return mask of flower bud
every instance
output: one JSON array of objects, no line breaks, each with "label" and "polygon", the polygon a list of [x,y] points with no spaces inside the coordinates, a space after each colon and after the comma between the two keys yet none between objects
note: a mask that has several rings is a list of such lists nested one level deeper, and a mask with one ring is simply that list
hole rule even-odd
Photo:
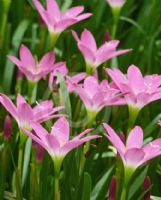
[{"label": "flower bud", "polygon": [[108,200],[115,200],[116,198],[116,178],[117,177],[113,176],[110,183],[109,189],[109,193]]},{"label": "flower bud", "polygon": [[4,122],[4,137],[6,140],[10,140],[11,136],[12,128],[12,124],[11,119],[9,115],[7,115]]}]

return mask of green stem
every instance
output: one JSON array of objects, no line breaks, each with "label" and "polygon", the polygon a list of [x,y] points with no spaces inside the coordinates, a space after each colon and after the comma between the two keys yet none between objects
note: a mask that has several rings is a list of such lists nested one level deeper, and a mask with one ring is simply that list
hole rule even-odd
[{"label": "green stem", "polygon": [[53,50],[57,41],[59,37],[60,33],[56,33],[50,32],[50,50]]},{"label": "green stem", "polygon": [[60,200],[60,192],[59,183],[60,175],[60,171],[64,157],[54,157],[52,158],[54,165],[55,176],[54,179],[54,200]]},{"label": "green stem", "polygon": [[55,177],[54,180],[54,189],[55,193],[54,200],[60,200],[60,195],[59,182],[59,177]]},{"label": "green stem", "polygon": [[20,180],[21,180],[22,176],[22,168],[23,154],[23,147],[21,146],[19,147],[18,158],[18,172]]},{"label": "green stem", "polygon": [[136,169],[127,166],[127,167],[124,168],[124,180],[122,189],[121,200],[126,200],[128,195],[128,189],[127,191],[129,183],[133,174],[135,170]]},{"label": "green stem", "polygon": [[111,38],[114,39],[115,39],[118,26],[118,24],[120,13],[121,8],[112,8],[112,10],[114,21],[112,29],[112,33]]},{"label": "green stem", "polygon": [[36,101],[37,91],[37,82],[34,82],[28,81],[28,91],[29,101],[31,104],[35,102]]},{"label": "green stem", "polygon": [[132,129],[134,125],[140,110],[139,108],[134,107],[130,105],[128,105],[129,115],[128,128],[127,133],[128,135],[131,129]]}]

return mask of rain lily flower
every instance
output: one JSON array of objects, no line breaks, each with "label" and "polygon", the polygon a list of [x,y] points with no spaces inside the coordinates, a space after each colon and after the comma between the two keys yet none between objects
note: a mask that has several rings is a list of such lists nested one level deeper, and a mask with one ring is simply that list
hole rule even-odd
[{"label": "rain lily flower", "polygon": [[120,8],[125,4],[126,0],[107,0],[108,4],[113,8]]},{"label": "rain lily flower", "polygon": [[107,68],[105,69],[106,71],[113,81],[117,89],[118,88],[123,93],[127,104],[128,104],[129,112],[129,127],[132,127],[135,122],[135,121],[140,110],[146,105],[156,100],[161,99],[161,76],[156,74],[143,76],[140,71],[139,68],[134,65],[132,65],[128,68],[127,75],[127,76],[123,74],[120,70],[116,68],[112,70],[112,69]]},{"label": "rain lily flower", "polygon": [[69,124],[67,120],[63,117],[61,117],[55,122],[49,134],[39,123],[33,122],[32,123],[32,127],[35,133],[35,135],[23,128],[22,127],[23,132],[27,135],[34,141],[41,145],[43,148],[47,150],[49,154],[52,158],[55,163],[54,162],[55,168],[58,163],[56,163],[57,161],[61,163],[65,156],[65,155],[73,149],[88,141],[99,137],[98,135],[94,135],[83,137],[83,136],[88,133],[93,129],[88,129],[83,132],[77,136],[70,140],[69,138],[70,134]]},{"label": "rain lily flower", "polygon": [[88,115],[89,113],[89,118],[92,117],[92,121],[96,116],[97,114],[104,106],[111,105],[124,105],[125,103],[124,99],[122,98],[121,97],[122,94],[116,89],[111,87],[110,84],[108,84],[107,80],[104,80],[99,84],[97,79],[91,75],[84,80],[84,84],[79,86],[78,84],[77,89],[76,87],[75,91],[79,96],[83,102],[86,108]]},{"label": "rain lily flower", "polygon": [[55,67],[54,65],[55,57],[54,53],[53,52],[49,52],[44,55],[39,62],[33,57],[30,51],[25,45],[21,45],[19,53],[20,55],[20,59],[16,58],[15,56],[9,55],[8,56],[8,57],[13,63],[17,65],[18,69],[24,74],[29,81],[33,82],[37,82],[41,79],[46,77]]},{"label": "rain lily flower", "polygon": [[81,37],[79,40],[77,33],[74,31],[72,31],[72,33],[77,43],[77,45],[79,49],[83,55],[86,63],[86,66],[87,74],[91,74],[95,71],[98,66],[105,62],[113,57],[126,53],[131,50],[127,49],[129,50],[119,50],[117,51],[116,49],[119,43],[119,41],[117,40],[112,40],[108,42],[104,41],[106,42],[98,48],[97,47],[94,37],[91,32],[86,29],[85,28],[81,35]]},{"label": "rain lily flower", "polygon": [[153,141],[147,144],[143,145],[143,132],[141,128],[142,127],[136,126],[130,131],[128,138],[127,136],[126,144],[124,144],[120,138],[115,132],[108,124],[104,123],[103,125],[105,129],[107,132],[106,136],[116,149],[122,160],[124,167],[124,181],[122,189],[121,200],[125,200],[127,195],[127,188],[133,174],[138,167],[144,164],[148,161],[160,155],[161,155],[161,138]]},{"label": "rain lily flower", "polygon": [[32,129],[31,124],[31,122],[36,122],[41,123],[49,119],[62,116],[63,115],[56,114],[55,116],[54,113],[58,111],[63,109],[65,107],[61,106],[53,108],[53,102],[47,100],[37,104],[33,109],[20,94],[17,96],[16,103],[16,107],[13,103],[10,99],[10,98],[5,95],[1,93],[0,96],[0,102],[5,108],[12,116],[17,122],[19,127],[23,127],[29,130],[31,130]]},{"label": "rain lily flower", "polygon": [[33,0],[34,3],[38,11],[46,25],[51,36],[52,36],[53,42],[53,46],[61,33],[62,32],[70,26],[74,24],[78,23],[78,22],[90,17],[92,14],[89,13],[81,14],[85,8],[82,6],[73,7],[67,10],[63,13],[61,11],[56,1],[57,0],[47,0],[46,3],[47,5],[45,10],[44,8],[38,0]]},{"label": "rain lily flower", "polygon": [[126,77],[120,70],[116,68],[112,70],[113,69],[106,68],[106,71],[111,78],[119,89],[121,90],[121,92],[125,93],[125,97],[127,104],[137,108],[140,109],[151,102],[156,100],[161,99],[161,76],[156,74],[143,76],[140,71],[139,68],[134,65],[132,65],[128,68],[127,75]]},{"label": "rain lily flower", "polygon": [[104,123],[103,125],[105,129],[107,132],[106,136],[110,142],[111,142],[118,152],[123,162],[125,168],[129,168],[133,171],[148,161],[160,155],[161,155],[161,139],[157,139],[153,141],[148,144],[143,145],[143,132],[140,126],[135,126],[130,132],[125,145],[120,138],[115,132],[108,124]]},{"label": "rain lily flower", "polygon": [[63,77],[67,75],[68,74],[68,70],[65,62],[61,62],[57,63],[53,66],[55,66],[53,71],[50,73],[48,85],[51,90],[52,90],[54,85],[59,83],[58,77],[57,76],[57,72],[59,72]]},{"label": "rain lily flower", "polygon": [[80,73],[79,73],[75,75],[71,76],[67,75],[66,78],[66,80],[67,88],[70,93],[74,92],[78,85],[78,83],[80,87],[80,82],[85,79],[86,75],[86,73],[82,73],[84,72]]}]

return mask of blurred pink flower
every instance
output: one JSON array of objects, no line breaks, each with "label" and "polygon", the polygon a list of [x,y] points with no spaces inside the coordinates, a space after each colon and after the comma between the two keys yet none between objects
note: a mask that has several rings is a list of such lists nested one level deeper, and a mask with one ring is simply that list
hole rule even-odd
[{"label": "blurred pink flower", "polygon": [[36,135],[33,134],[27,130],[23,128],[22,127],[23,132],[27,135],[33,140],[40,144],[43,148],[47,150],[52,159],[62,158],[63,159],[67,153],[71,151],[71,150],[92,139],[98,138],[99,137],[98,135],[94,135],[83,137],[83,136],[88,133],[93,129],[88,129],[83,132],[77,136],[70,140],[69,139],[70,134],[69,125],[68,121],[64,118],[62,117],[55,122],[52,128],[51,133],[49,133],[38,123],[34,122],[32,123],[32,127],[35,132]]},{"label": "blurred pink flower", "polygon": [[142,127],[136,126],[131,130],[128,137],[125,146],[124,144],[120,138],[115,132],[108,124],[104,123],[103,125],[105,129],[107,132],[106,136],[116,149],[118,152],[122,160],[125,167],[128,168],[135,169],[146,162],[160,155],[161,155],[161,139],[157,139],[153,141],[148,144],[143,145],[143,132],[141,128]]},{"label": "blurred pink flower", "polygon": [[11,118],[8,114],[5,118],[4,123],[4,127],[3,131],[4,133],[4,137],[6,140],[10,140],[11,139],[12,129],[12,123]]},{"label": "blurred pink flower", "polygon": [[10,98],[5,95],[1,93],[0,96],[0,102],[5,108],[12,116],[17,122],[19,127],[23,127],[30,130],[31,128],[31,122],[37,122],[42,123],[42,122],[53,118],[62,116],[63,115],[55,114],[54,116],[54,113],[58,111],[63,109],[65,107],[61,106],[53,108],[53,102],[47,100],[37,104],[33,109],[20,94],[17,96],[16,103],[16,107],[13,103],[10,99]]},{"label": "blurred pink flower", "polygon": [[107,0],[108,4],[113,8],[119,8],[123,6],[125,4],[126,0]]},{"label": "blurred pink flower", "polygon": [[89,67],[93,69],[92,71],[94,72],[96,68],[100,65],[113,57],[123,54],[124,54],[130,51],[129,49],[127,50],[119,50],[117,51],[116,49],[119,43],[119,41],[117,40],[112,40],[108,42],[104,41],[106,42],[98,48],[97,47],[96,42],[91,32],[86,29],[85,28],[81,35],[81,37],[79,40],[77,33],[74,31],[72,31],[72,33],[77,43],[77,45],[82,54],[83,54],[87,67]]},{"label": "blurred pink flower", "polygon": [[33,82],[36,82],[43,78],[52,71],[55,67],[54,63],[55,59],[55,56],[53,52],[49,52],[44,55],[39,62],[33,57],[30,51],[25,45],[21,45],[19,53],[20,55],[20,59],[16,58],[15,56],[9,55],[8,56],[8,57],[13,63],[17,65],[18,69],[25,75],[27,79]]},{"label": "blurred pink flower", "polygon": [[84,80],[84,84],[78,85],[75,90],[75,91],[79,96],[83,102],[87,110],[87,111],[94,112],[99,112],[104,106],[111,105],[124,105],[125,103],[124,99],[122,98],[121,97],[122,94],[118,90],[111,87],[110,84],[108,84],[107,80],[104,80],[99,84],[97,79],[91,75]]},{"label": "blurred pink flower", "polygon": [[[32,141],[32,146],[36,148],[36,158],[37,162],[42,162],[45,149],[38,143],[33,140]],[[31,133],[34,134],[36,133]]]},{"label": "blurred pink flower", "polygon": [[46,7],[46,11],[44,8],[38,0],[33,0],[34,3],[37,9],[43,20],[48,28],[49,32],[55,34],[53,35],[58,35],[70,26],[79,22],[80,21],[85,19],[91,16],[93,14],[88,13],[82,14],[79,13],[82,13],[84,9],[84,7],[82,6],[73,7],[67,10],[63,13],[61,11],[56,1],[57,0],[47,0],[46,2],[47,6]]},{"label": "blurred pink flower", "polygon": [[60,62],[58,63],[57,63],[53,66],[55,66],[53,71],[50,73],[48,85],[51,90],[53,89],[54,84],[58,84],[59,82],[58,78],[57,77],[57,72],[59,72],[63,77],[67,75],[68,71],[67,67],[65,62]]},{"label": "blurred pink flower", "polygon": [[83,73],[79,73],[77,74],[72,76],[68,76],[67,74],[66,79],[67,88],[70,93],[74,92],[78,85],[78,83],[80,87],[80,82],[85,79],[86,75],[86,73],[82,72]]},{"label": "blurred pink flower", "polygon": [[109,188],[109,192],[108,199],[106,200],[116,200],[117,185],[117,181],[115,176],[113,176],[110,183]]},{"label": "blurred pink flower", "polygon": [[143,77],[138,67],[132,65],[128,68],[127,75],[127,76],[123,74],[120,70],[116,68],[112,70],[112,69],[107,68],[105,69],[106,71],[113,81],[118,89],[124,94],[127,104],[133,107],[140,109],[151,102],[156,100],[161,99],[161,76],[156,74],[151,75],[147,75]]}]

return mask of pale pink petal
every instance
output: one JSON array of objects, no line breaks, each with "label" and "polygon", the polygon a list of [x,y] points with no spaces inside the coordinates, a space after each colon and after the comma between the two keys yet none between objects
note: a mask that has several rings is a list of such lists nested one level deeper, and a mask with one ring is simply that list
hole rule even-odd
[{"label": "pale pink petal", "polygon": [[134,126],[136,127],[131,130],[127,139],[126,146],[128,149],[133,148],[141,148],[143,143],[143,132],[141,128],[138,126]]},{"label": "pale pink petal", "polygon": [[88,64],[94,65],[96,60],[95,55],[92,49],[89,48],[82,43],[80,43],[82,42],[78,43],[78,47],[83,55],[85,59]]},{"label": "pale pink petal", "polygon": [[85,46],[89,46],[87,47],[93,50],[91,51],[96,51],[97,47],[96,44],[95,39],[92,34],[91,32],[86,29],[85,28],[81,35],[81,43],[85,45]]},{"label": "pale pink petal", "polygon": [[141,165],[144,158],[145,154],[143,150],[138,148],[131,148],[133,149],[128,149],[125,154],[124,157],[125,161],[125,165],[130,166],[134,168],[136,168],[140,165]]},{"label": "pale pink petal", "polygon": [[54,52],[49,52],[45,54],[42,58],[39,63],[40,66],[44,68],[48,68],[54,65],[55,57],[55,56]]},{"label": "pale pink petal", "polygon": [[137,95],[139,92],[143,92],[145,90],[144,85],[144,80],[142,75],[139,69],[140,68],[135,67],[137,66],[131,65],[128,69],[127,73],[129,81],[130,86]]},{"label": "pale pink petal", "polygon": [[22,104],[26,103],[27,105],[27,103],[23,96],[19,94],[18,93],[16,100],[16,104],[18,108],[21,104]]},{"label": "pale pink petal", "polygon": [[81,21],[88,18],[92,16],[92,14],[90,13],[84,13],[86,14],[82,14],[76,17],[78,23],[78,21]]},{"label": "pale pink petal", "polygon": [[61,145],[61,146],[65,144],[69,139],[69,133],[70,135],[69,128],[69,124],[67,120],[65,120],[67,119],[63,117],[59,119],[58,119],[54,124],[52,128],[51,135],[54,135],[57,139]]},{"label": "pale pink petal", "polygon": [[30,104],[24,103],[20,104],[17,108],[18,118],[20,128],[21,127],[28,128],[32,125],[30,124],[33,119],[33,113],[32,108],[28,105]]},{"label": "pale pink petal", "polygon": [[49,21],[45,10],[41,4],[38,0],[33,0],[33,2],[35,5],[37,9],[43,20],[46,24],[47,25],[49,25]]},{"label": "pale pink petal", "polygon": [[15,106],[11,100],[10,99],[10,98],[5,95],[1,93],[0,94],[0,102],[10,114],[11,114],[13,118],[17,118],[17,110]]},{"label": "pale pink petal", "polygon": [[58,5],[56,1],[57,0],[47,0],[47,13],[54,19],[59,19],[61,17],[61,13]]},{"label": "pale pink petal", "polygon": [[32,125],[31,123],[33,130],[34,130],[36,135],[45,143],[47,144],[46,139],[48,134],[50,134],[46,131],[47,130],[43,128],[40,124],[36,122],[32,122]]},{"label": "pale pink petal", "polygon": [[64,19],[55,23],[54,27],[57,33],[58,32],[62,32],[63,31],[70,26],[76,23],[78,21],[76,19],[70,18],[72,19],[68,18],[70,19]]},{"label": "pale pink petal", "polygon": [[104,127],[107,133],[105,136],[106,136],[118,151],[121,156],[125,151],[125,147],[123,143],[120,138],[115,132],[107,123],[103,123],[103,127]]},{"label": "pale pink petal", "polygon": [[21,61],[14,56],[10,55],[6,56],[15,64],[18,66],[22,66],[23,65]]},{"label": "pale pink petal", "polygon": [[78,140],[82,138],[80,137],[82,137],[93,130],[93,128],[89,128],[91,129],[87,129],[81,133],[77,136],[72,139],[74,140]]},{"label": "pale pink petal", "polygon": [[66,154],[73,149],[76,148],[82,144],[92,139],[95,139],[100,137],[101,136],[93,135],[92,136],[88,136],[80,140],[76,140],[78,141],[74,140],[74,139],[65,144],[61,149],[61,151],[60,149],[61,154]]},{"label": "pale pink petal", "polygon": [[32,55],[30,51],[25,45],[21,45],[20,50],[20,59],[24,66],[27,67],[31,68],[35,68],[36,65],[35,60]]},{"label": "pale pink petal", "polygon": [[76,32],[77,31],[72,30],[72,34],[75,40],[78,42],[80,41]]},{"label": "pale pink petal", "polygon": [[22,127],[20,128],[23,132],[24,133],[28,136],[34,141],[41,145],[44,149],[48,150],[46,143],[35,135],[24,128]]},{"label": "pale pink petal", "polygon": [[94,96],[97,92],[101,92],[100,89],[100,87],[97,79],[92,76],[87,77],[84,81],[84,90],[85,90],[87,95],[91,98],[95,97]]},{"label": "pale pink petal", "polygon": [[83,13],[84,7],[85,6],[75,6],[77,7],[73,7],[69,9],[66,11],[65,12],[63,16],[64,17],[75,17],[81,13],[82,11]]}]

